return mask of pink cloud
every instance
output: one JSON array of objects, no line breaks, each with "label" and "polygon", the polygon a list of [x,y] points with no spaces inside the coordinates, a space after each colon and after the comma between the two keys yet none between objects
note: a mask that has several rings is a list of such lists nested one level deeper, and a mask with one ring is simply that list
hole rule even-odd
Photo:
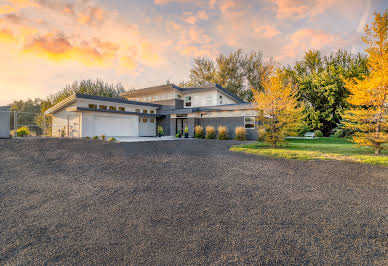
[{"label": "pink cloud", "polygon": [[314,16],[320,14],[324,12],[329,8],[333,6],[337,2],[334,0],[273,0],[276,6],[277,17],[283,19],[300,19]]},{"label": "pink cloud", "polygon": [[276,57],[277,60],[282,60],[286,58],[292,58],[297,57],[301,55],[306,51],[310,49],[334,48],[335,49],[341,48],[345,46],[345,42],[339,37],[328,32],[320,30],[316,30],[308,28],[304,28],[306,29],[301,29],[293,33],[289,38],[289,44],[283,47],[281,56]]}]

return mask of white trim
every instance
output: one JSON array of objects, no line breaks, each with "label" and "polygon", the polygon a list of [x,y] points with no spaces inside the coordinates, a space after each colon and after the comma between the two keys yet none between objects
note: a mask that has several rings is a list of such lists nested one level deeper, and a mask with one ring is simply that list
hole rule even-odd
[{"label": "white trim", "polygon": [[52,114],[66,106],[72,103],[76,100],[76,95],[74,94],[72,95],[58,103],[50,108],[44,112],[45,115]]}]

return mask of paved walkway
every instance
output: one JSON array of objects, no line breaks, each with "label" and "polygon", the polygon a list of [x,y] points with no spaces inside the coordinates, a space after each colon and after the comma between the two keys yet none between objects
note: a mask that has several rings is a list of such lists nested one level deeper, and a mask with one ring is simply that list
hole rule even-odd
[{"label": "paved walkway", "polygon": [[114,137],[120,142],[142,142],[159,141],[164,141],[179,140],[179,139],[173,136],[164,136],[162,137]]}]

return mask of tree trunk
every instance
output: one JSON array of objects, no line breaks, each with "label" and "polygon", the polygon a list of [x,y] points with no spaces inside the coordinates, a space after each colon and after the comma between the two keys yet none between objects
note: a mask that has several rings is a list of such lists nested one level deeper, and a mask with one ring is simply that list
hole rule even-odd
[{"label": "tree trunk", "polygon": [[380,144],[375,144],[375,155],[377,155],[381,154],[381,148]]}]

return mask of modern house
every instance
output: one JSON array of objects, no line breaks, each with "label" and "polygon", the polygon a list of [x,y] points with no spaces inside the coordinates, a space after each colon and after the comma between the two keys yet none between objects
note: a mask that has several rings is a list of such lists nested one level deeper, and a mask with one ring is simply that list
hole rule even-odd
[{"label": "modern house", "polygon": [[121,95],[124,99],[120,99],[80,94],[73,95],[47,110],[45,114],[52,116],[52,130],[53,136],[81,137],[101,135],[120,137],[129,136],[156,136],[156,130],[159,125],[163,127],[165,135],[175,136],[178,131],[182,133],[187,126],[190,137],[194,136],[194,126],[199,125],[205,127],[209,125],[216,127],[222,125],[228,127],[230,137],[234,137],[234,129],[241,126],[247,128],[247,138],[252,139],[257,139],[257,112],[254,105],[243,101],[228,90],[217,84],[210,84],[204,87],[192,88],[181,88],[173,84],[164,85],[128,91]]}]

